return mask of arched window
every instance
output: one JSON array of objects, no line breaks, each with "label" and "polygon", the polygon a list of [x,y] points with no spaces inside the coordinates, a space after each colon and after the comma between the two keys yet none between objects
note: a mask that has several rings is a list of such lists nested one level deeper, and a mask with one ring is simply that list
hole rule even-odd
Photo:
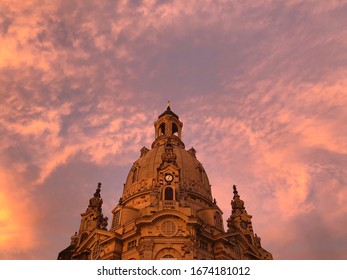
[{"label": "arched window", "polygon": [[165,135],[165,123],[162,123],[159,128],[159,136],[164,135]]},{"label": "arched window", "polygon": [[166,187],[164,191],[164,199],[167,200],[173,200],[173,189],[170,187]]},{"label": "arched window", "polygon": [[174,257],[174,256],[168,254],[164,256],[160,259],[177,259],[175,258]]},{"label": "arched window", "polygon": [[178,128],[176,124],[174,122],[172,125],[172,134],[173,136],[176,132],[176,136],[178,133]]},{"label": "arched window", "polygon": [[164,248],[158,252],[155,257],[156,260],[167,259],[181,259],[181,254],[176,250],[172,248]]}]

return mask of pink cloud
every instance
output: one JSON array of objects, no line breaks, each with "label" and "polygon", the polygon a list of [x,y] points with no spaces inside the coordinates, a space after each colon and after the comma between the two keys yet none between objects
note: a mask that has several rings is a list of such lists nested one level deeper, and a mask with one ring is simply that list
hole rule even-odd
[{"label": "pink cloud", "polygon": [[[0,145],[1,181],[5,187],[1,191],[0,199],[5,207],[1,209],[1,221],[6,229],[0,238],[3,252],[8,252],[17,235],[13,232],[27,231],[27,240],[18,246],[28,254],[13,254],[12,259],[21,256],[39,258],[44,252],[35,251],[27,244],[35,244],[40,233],[29,227],[39,220],[49,224],[37,209],[38,201],[47,203],[47,209],[61,225],[62,235],[59,240],[45,239],[46,246],[65,246],[78,224],[78,214],[85,206],[81,199],[87,199],[94,184],[86,179],[112,182],[106,191],[112,199],[104,204],[111,209],[116,202],[128,170],[144,145],[149,147],[153,140],[153,123],[164,108],[167,100],[171,100],[173,109],[184,123],[183,139],[187,147],[195,146],[199,160],[204,164],[213,188],[213,193],[224,212],[224,220],[230,213],[231,185],[237,184],[248,211],[253,216],[254,229],[262,237],[263,246],[280,258],[321,258],[320,247],[324,238],[330,245],[329,257],[346,257],[330,236],[347,237],[344,227],[346,212],[345,170],[346,164],[346,63],[346,37],[344,13],[346,6],[339,2],[269,1],[247,3],[224,1],[161,1],[95,3],[75,2],[3,2],[1,9],[5,15],[0,23],[0,36],[3,43],[0,50],[0,127],[2,138]],[[81,191],[75,194],[79,209],[74,202],[59,215],[54,212],[47,201],[59,194],[61,199],[75,190]],[[302,237],[316,230],[326,233],[312,239],[312,244]],[[8,218],[15,213],[22,213],[16,222]],[[53,231],[53,224],[48,228],[41,227],[41,231]],[[23,199],[22,207],[12,202]],[[296,242],[299,248],[288,246]],[[0,258],[12,258],[7,253]],[[55,258],[55,250],[48,258]],[[23,211],[29,208],[34,212]]]}]

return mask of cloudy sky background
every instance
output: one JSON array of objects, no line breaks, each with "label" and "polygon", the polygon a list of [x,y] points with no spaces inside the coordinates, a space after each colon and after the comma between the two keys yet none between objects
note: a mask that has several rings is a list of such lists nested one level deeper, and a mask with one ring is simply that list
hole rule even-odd
[{"label": "cloudy sky background", "polygon": [[79,229],[80,214],[85,210],[98,182],[102,182],[103,211],[110,218],[110,212],[117,203],[128,172],[143,146],[149,147],[154,139],[153,123],[165,108],[167,100],[171,100],[171,107],[184,123],[183,138],[187,148],[194,147],[208,174],[218,204],[224,212],[224,221],[229,217],[232,185],[236,184],[249,214],[253,215],[253,227],[262,240],[262,245],[277,259],[347,259],[347,27],[347,1],[269,1],[240,1],[44,1],[0,0],[0,259],[55,259],[59,251],[69,246],[71,235]]}]

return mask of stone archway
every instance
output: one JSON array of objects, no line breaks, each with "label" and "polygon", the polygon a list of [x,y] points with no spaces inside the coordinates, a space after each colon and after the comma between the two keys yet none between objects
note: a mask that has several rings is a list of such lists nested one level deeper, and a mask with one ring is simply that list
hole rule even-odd
[{"label": "stone archway", "polygon": [[163,248],[156,254],[155,259],[156,260],[162,260],[160,259],[167,260],[178,260],[182,259],[181,255],[179,253],[176,249],[170,248]]}]

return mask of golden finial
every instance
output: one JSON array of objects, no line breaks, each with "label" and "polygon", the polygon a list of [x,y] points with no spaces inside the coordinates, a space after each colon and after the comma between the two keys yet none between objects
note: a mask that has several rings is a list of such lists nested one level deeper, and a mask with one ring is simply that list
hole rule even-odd
[{"label": "golden finial", "polygon": [[167,109],[170,109],[170,101],[168,101],[167,104]]}]

